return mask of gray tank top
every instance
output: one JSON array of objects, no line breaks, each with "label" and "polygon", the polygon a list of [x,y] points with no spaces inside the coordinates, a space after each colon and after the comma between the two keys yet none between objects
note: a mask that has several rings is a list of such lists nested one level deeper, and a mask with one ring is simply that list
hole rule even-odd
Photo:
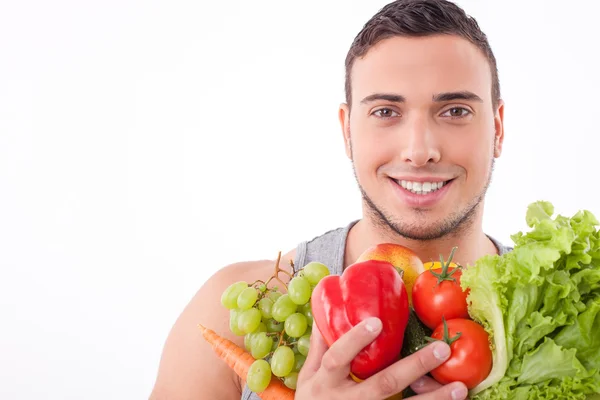
[{"label": "gray tank top", "polygon": [[[345,226],[327,232],[308,241],[303,241],[298,245],[294,262],[295,266],[303,266],[313,261],[317,261],[326,265],[329,269],[332,275],[341,275],[343,271],[347,235],[351,227],[359,220],[355,220]],[[242,392],[241,400],[261,400],[256,393],[253,392],[245,385]],[[503,245],[492,237],[488,236],[497,248],[500,255],[501,255],[513,249]]]}]

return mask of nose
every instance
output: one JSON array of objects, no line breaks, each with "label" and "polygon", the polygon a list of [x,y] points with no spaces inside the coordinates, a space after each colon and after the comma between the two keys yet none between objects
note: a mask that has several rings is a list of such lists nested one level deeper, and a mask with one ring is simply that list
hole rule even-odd
[{"label": "nose", "polygon": [[436,139],[434,133],[430,128],[430,124],[425,116],[416,116],[407,122],[401,135],[403,138],[401,156],[403,161],[407,162],[416,167],[421,167],[431,162],[435,163],[439,162],[441,155],[440,149]]}]

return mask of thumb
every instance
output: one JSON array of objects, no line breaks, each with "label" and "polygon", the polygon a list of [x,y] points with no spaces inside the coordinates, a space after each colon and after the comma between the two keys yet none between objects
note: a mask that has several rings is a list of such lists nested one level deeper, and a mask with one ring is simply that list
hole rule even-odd
[{"label": "thumb", "polygon": [[298,377],[298,381],[303,381],[310,378],[317,372],[320,367],[322,358],[328,348],[327,344],[319,330],[315,321],[312,327],[308,354],[303,366]]}]

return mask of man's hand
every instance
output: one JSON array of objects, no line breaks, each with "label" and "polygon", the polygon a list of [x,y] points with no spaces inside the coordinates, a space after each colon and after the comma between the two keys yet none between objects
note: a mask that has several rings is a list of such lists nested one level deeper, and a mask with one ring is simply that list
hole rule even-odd
[{"label": "man's hand", "polygon": [[442,364],[450,355],[450,348],[446,343],[439,341],[431,344],[417,352],[397,362],[360,383],[354,382],[349,376],[351,362],[361,350],[375,339],[381,331],[382,325],[380,319],[373,318],[363,321],[337,340],[329,349],[317,327],[313,324],[309,353],[298,378],[295,400],[339,399],[348,400],[382,400],[401,392],[409,386],[418,394],[414,400],[452,400],[465,399],[468,393],[465,385],[459,382],[443,386],[425,375],[433,369]]}]

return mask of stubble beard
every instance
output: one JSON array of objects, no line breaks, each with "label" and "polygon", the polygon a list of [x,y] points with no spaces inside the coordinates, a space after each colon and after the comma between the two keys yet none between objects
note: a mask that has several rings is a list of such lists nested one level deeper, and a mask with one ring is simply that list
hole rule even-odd
[{"label": "stubble beard", "polygon": [[[403,221],[402,217],[398,215],[394,215],[375,203],[368,195],[360,183],[356,171],[353,158],[352,156],[352,167],[356,182],[361,193],[362,201],[366,205],[367,211],[373,224],[384,231],[393,236],[397,235],[410,240],[419,241],[430,241],[460,236],[464,232],[469,230],[473,225],[478,212],[483,207],[485,197],[492,180],[495,163],[494,156],[491,160],[490,171],[487,178],[486,183],[480,191],[466,206],[456,210],[442,220],[431,226],[423,226],[416,223],[410,223]],[[412,210],[418,215],[425,217],[426,211],[418,209]]]}]

